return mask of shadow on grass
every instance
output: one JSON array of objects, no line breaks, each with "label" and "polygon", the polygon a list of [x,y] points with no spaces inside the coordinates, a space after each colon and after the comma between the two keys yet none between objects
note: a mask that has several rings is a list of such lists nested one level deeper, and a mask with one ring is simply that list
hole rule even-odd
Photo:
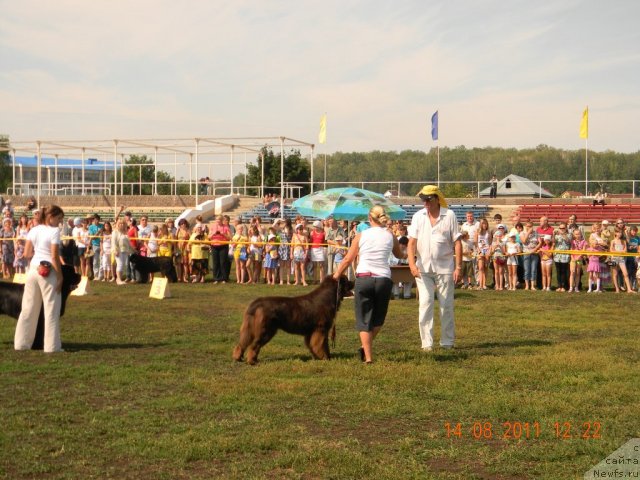
[{"label": "shadow on grass", "polygon": [[63,347],[66,352],[91,351],[95,351],[117,349],[131,349],[154,348],[160,347],[168,345],[167,343],[155,343],[151,344],[133,343],[82,343],[64,342]]},{"label": "shadow on grass", "polygon": [[481,343],[465,347],[463,347],[467,349],[486,348],[513,348],[531,346],[548,346],[553,344],[553,342],[547,340],[527,339],[522,339],[518,340],[514,340],[501,342],[491,342]]}]

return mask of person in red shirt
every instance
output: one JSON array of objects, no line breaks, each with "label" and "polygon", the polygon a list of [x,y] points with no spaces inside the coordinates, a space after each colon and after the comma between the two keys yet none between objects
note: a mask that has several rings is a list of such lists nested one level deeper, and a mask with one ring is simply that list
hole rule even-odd
[{"label": "person in red shirt", "polygon": [[548,219],[545,215],[540,218],[540,225],[536,228],[537,233],[541,236],[545,235],[549,235],[553,236],[554,232],[554,228],[549,224]]},{"label": "person in red shirt", "polygon": [[321,283],[325,275],[326,249],[325,244],[326,242],[324,229],[321,221],[317,220],[313,222],[313,228],[310,234],[310,241],[311,245],[310,250],[310,258],[313,263],[314,273],[318,272],[319,276],[318,279]]},{"label": "person in red shirt", "polygon": [[225,223],[224,217],[220,214],[210,228],[210,234],[209,239],[212,243],[211,250],[213,257],[213,271],[214,283],[226,283],[229,279],[229,274],[230,270],[228,266],[229,258],[228,254],[229,250],[229,242],[232,238],[230,229],[228,223]]}]

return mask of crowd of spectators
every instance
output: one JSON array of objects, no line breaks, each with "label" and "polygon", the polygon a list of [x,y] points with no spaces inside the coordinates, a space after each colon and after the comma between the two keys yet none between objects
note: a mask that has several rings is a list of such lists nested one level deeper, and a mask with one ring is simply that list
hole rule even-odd
[{"label": "crowd of spectators", "polygon": [[[87,218],[69,218],[63,223],[61,255],[64,263],[76,265],[77,272],[94,280],[124,284],[136,281],[129,263],[129,254],[134,253],[149,257],[172,257],[180,283],[227,283],[232,279],[239,284],[306,285],[318,282],[341,262],[356,233],[367,227],[367,223],[339,221],[335,219],[309,221],[301,216],[265,224],[256,216],[246,225],[239,216],[232,221],[229,216],[221,215],[208,224],[199,216],[192,225],[183,218],[177,222],[170,218],[160,225],[151,225],[144,214],[137,219],[128,211],[112,220],[104,222],[97,214]],[[463,236],[462,280],[457,287],[464,289],[533,290],[568,292],[601,292],[609,285],[617,292],[635,293],[638,288],[638,229],[619,218],[613,226],[606,220],[582,226],[574,214],[565,221],[552,226],[544,216],[538,222],[522,221],[516,214],[507,225],[498,213],[490,222],[485,218],[477,220],[472,212],[467,212],[465,221],[459,226]],[[40,222],[37,209],[30,220],[25,214],[16,219],[9,200],[3,208],[0,235],[2,274],[5,279],[25,271],[24,245],[28,231]],[[395,221],[389,227],[405,250],[408,242],[406,223]],[[412,284],[393,285],[395,297],[410,298]],[[393,265],[407,263],[392,257],[389,262]],[[352,275],[356,265],[355,261],[347,271]]]},{"label": "crowd of spectators", "polygon": [[[463,233],[463,281],[459,288],[510,290],[518,289],[551,291],[555,282],[555,292],[602,292],[605,286],[611,284],[616,292],[636,293],[638,286],[638,246],[640,242],[637,226],[629,225],[619,217],[612,226],[607,219],[587,225],[580,225],[575,214],[571,214],[566,221],[551,226],[547,217],[541,217],[537,223],[529,220],[522,222],[516,213],[509,226],[504,222],[500,214],[495,215],[491,227],[487,219],[476,220],[472,212],[467,212],[465,222],[459,227]],[[583,286],[583,273],[586,273],[586,281]]]}]

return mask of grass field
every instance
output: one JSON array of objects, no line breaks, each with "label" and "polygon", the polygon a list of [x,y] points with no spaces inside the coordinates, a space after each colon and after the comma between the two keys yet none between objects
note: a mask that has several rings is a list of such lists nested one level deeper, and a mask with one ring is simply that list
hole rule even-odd
[{"label": "grass field", "polygon": [[338,338],[332,362],[312,361],[300,337],[279,333],[262,351],[260,364],[254,367],[231,361],[244,306],[256,296],[278,293],[294,295],[303,288],[226,285],[171,285],[173,299],[149,300],[149,286],[134,285],[123,287],[94,283],[92,296],[71,298],[62,322],[63,354],[12,351],[15,320],[0,316],[0,478],[126,478],[419,479],[553,479],[582,478],[583,473],[631,438],[640,437],[638,401],[640,373],[638,297],[630,295],[541,292],[456,291],[457,349],[423,354],[419,347],[416,299],[392,301],[385,327],[375,344],[376,362],[368,367],[358,361],[351,300],[346,300],[338,318]]}]

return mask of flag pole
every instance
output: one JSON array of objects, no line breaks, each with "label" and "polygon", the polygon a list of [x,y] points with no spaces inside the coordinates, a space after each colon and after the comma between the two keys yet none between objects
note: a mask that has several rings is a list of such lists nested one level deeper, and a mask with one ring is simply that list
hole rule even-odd
[{"label": "flag pole", "polygon": [[437,143],[437,184],[439,188],[440,186],[440,166],[439,147],[439,143]]},{"label": "flag pole", "polygon": [[589,138],[585,139],[585,196],[588,196],[588,139]]}]

